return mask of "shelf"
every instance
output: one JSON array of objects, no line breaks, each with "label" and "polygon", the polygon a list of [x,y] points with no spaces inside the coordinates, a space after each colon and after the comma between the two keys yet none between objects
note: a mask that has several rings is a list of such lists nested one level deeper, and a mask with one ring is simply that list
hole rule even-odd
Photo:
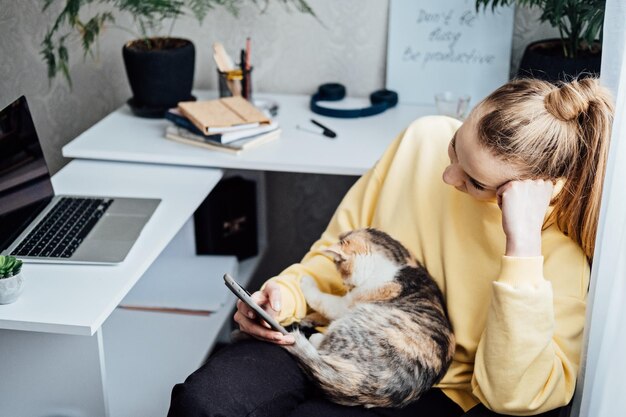
[{"label": "shelf", "polygon": [[244,285],[248,284],[264,252],[239,264],[234,256],[195,256],[193,219],[190,219],[183,227],[126,297],[121,304],[142,304],[148,306],[162,305],[168,307],[217,310],[208,316],[127,310],[118,307],[103,325],[102,333],[106,368],[106,389],[109,402],[110,417],[149,417],[157,415],[166,415],[170,401],[171,389],[199,367],[220,336],[222,330],[231,318],[236,298],[224,285],[222,275],[227,272],[233,275]]},{"label": "shelf", "polygon": [[206,311],[216,311],[225,305],[230,293],[222,281],[224,273],[233,274],[237,272],[237,259],[233,256],[211,256],[207,255],[195,256],[193,222],[191,218],[182,228],[135,286],[121,302],[120,306],[146,307],[157,308],[171,308]]},{"label": "shelf", "polygon": [[259,288],[249,288],[250,283],[252,278],[265,254],[266,250],[266,246],[264,245],[259,248],[259,252],[257,256],[243,260],[244,261],[239,262],[238,268],[237,281],[244,286],[251,292],[255,291]]},{"label": "shelf", "polygon": [[201,365],[209,349],[214,345],[219,330],[225,319],[225,315],[221,313],[208,316],[197,316],[124,310],[118,308],[111,315],[102,328],[106,373],[106,389],[108,400],[110,417],[139,417],[166,416],[169,405],[171,390],[175,384],[181,382]]}]

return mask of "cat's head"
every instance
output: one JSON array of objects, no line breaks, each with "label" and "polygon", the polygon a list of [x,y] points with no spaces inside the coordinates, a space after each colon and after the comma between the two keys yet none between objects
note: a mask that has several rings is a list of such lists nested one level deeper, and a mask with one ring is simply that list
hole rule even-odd
[{"label": "cat's head", "polygon": [[341,235],[339,242],[327,248],[324,252],[331,256],[347,287],[349,289],[367,284],[374,285],[378,283],[388,282],[393,280],[398,270],[406,266],[416,266],[416,261],[404,246],[384,232],[371,228],[365,228],[347,232]]}]

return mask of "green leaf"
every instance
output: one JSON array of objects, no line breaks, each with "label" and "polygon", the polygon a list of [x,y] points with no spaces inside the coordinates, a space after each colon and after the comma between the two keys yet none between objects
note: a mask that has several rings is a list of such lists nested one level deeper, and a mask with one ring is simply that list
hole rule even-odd
[{"label": "green leaf", "polygon": [[541,10],[539,22],[548,22],[553,27],[559,30],[562,41],[566,48],[567,56],[575,56],[577,47],[584,41],[591,45],[595,39],[602,39],[602,30],[606,0],[476,0],[476,7],[477,13],[481,7],[485,10],[489,4],[493,12],[497,6],[512,4],[523,6],[536,7]]},{"label": "green leaf", "polygon": [[7,271],[11,271],[13,267],[16,262],[16,258],[8,255],[7,260],[3,268],[4,269]]},{"label": "green leaf", "polygon": [[14,268],[14,275],[16,275],[20,273],[23,265],[23,262],[20,260],[18,260],[16,266]]},{"label": "green leaf", "polygon": [[[60,72],[71,86],[71,80],[69,70],[69,51],[73,49],[72,45],[65,45],[64,41],[71,35],[78,35],[84,55],[93,55],[92,51],[103,31],[104,26],[115,21],[114,17],[122,13],[129,14],[138,29],[141,37],[158,36],[166,19],[176,19],[181,16],[191,14],[201,23],[210,11],[220,6],[236,16],[245,3],[257,5],[260,0],[42,0],[42,11],[50,10],[52,5],[60,3],[63,5],[57,13],[52,27],[45,33],[40,52],[47,68],[48,77],[50,81]],[[306,0],[276,0],[287,9],[291,6],[300,12],[316,16]],[[98,10],[91,17],[85,16],[86,11]],[[495,0],[505,2],[515,0]],[[270,0],[264,0],[266,6]],[[95,7],[88,8],[89,4]]]},{"label": "green leaf", "polygon": [[48,77],[51,80],[56,74],[57,69],[56,60],[54,54],[51,47],[46,47],[40,51],[44,58],[47,67]]},{"label": "green leaf", "polygon": [[44,5],[42,9],[42,11],[46,11],[48,8],[55,0],[44,0]]},{"label": "green leaf", "polygon": [[6,278],[17,275],[21,270],[23,262],[12,256],[0,256],[0,278]]},{"label": "green leaf", "polygon": [[196,19],[200,22],[202,22],[210,10],[214,9],[214,6],[211,1],[199,0],[189,0],[189,7]]}]

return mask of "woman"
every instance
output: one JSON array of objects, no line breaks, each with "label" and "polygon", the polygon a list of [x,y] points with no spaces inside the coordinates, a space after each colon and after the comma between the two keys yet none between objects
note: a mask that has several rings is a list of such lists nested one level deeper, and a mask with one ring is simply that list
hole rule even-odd
[{"label": "woman", "polygon": [[382,229],[403,243],[425,266],[444,293],[457,344],[453,362],[442,381],[414,403],[403,409],[369,409],[339,406],[324,399],[300,371],[295,361],[278,345],[293,343],[293,339],[260,325],[252,311],[240,302],[234,318],[242,330],[258,339],[234,344],[217,353],[208,363],[173,390],[170,416],[404,416],[553,415],[572,398],[579,364],[586,298],[613,110],[609,93],[595,79],[585,79],[556,86],[539,80],[511,80],[480,103],[462,125],[454,119],[436,116],[419,119],[394,141],[373,169],[359,179],[342,201],[328,227],[303,260],[269,281],[252,297],[288,326],[305,316],[307,307],[298,282],[303,275],[313,276],[322,292],[342,293],[341,281],[333,264],[321,251],[345,231],[367,226]]}]

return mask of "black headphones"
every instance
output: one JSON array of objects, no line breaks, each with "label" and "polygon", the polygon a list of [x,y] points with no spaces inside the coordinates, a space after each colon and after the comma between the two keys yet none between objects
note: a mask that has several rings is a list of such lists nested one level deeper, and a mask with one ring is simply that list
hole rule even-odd
[{"label": "black headphones", "polygon": [[334,109],[322,107],[317,104],[318,101],[339,101],[345,97],[346,89],[342,84],[336,83],[329,83],[319,86],[318,91],[311,97],[310,104],[310,108],[314,113],[330,117],[343,118],[354,118],[372,116],[383,112],[389,108],[394,107],[398,102],[398,94],[392,91],[384,89],[373,92],[370,96],[370,101],[372,105],[369,107],[358,109]]}]

